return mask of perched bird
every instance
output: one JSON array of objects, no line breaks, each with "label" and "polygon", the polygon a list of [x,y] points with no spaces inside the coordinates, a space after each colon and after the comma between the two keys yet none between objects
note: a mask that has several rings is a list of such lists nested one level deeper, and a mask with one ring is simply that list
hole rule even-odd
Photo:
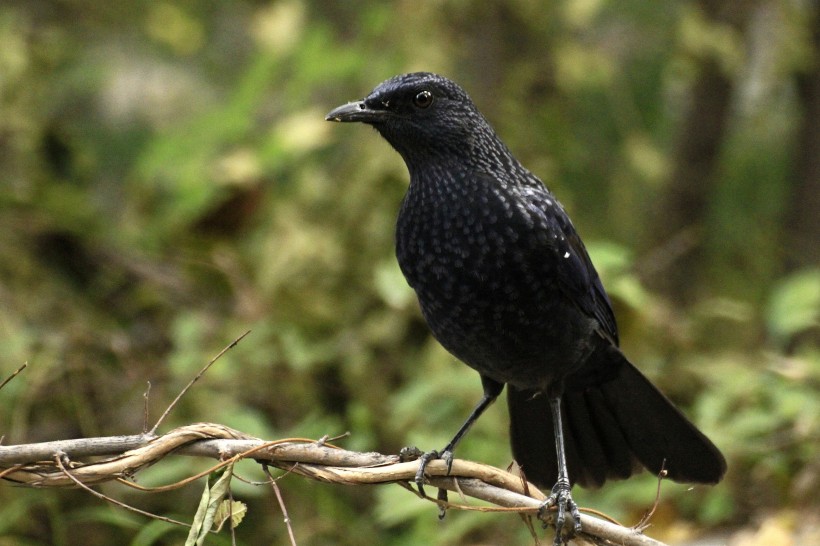
[{"label": "perched bird", "polygon": [[621,354],[612,306],[585,248],[565,210],[543,183],[515,158],[463,90],[456,83],[433,73],[400,74],[380,84],[363,100],[342,105],[325,116],[328,121],[369,123],[403,157],[411,179],[397,219],[396,252],[401,270],[416,293],[424,317],[434,336],[448,351],[479,373],[485,394],[446,448],[423,454],[416,483],[423,484],[425,464],[439,456],[451,465],[454,449],[471,425],[507,386],[512,454],[528,480],[542,487],[553,487],[544,507],[558,506],[556,544],[561,544],[561,530],[568,512],[574,516],[574,531],[581,530],[577,507],[571,496],[571,484],[598,487],[608,479],[626,478],[642,467],[685,483],[718,483],[727,465],[719,450]]}]

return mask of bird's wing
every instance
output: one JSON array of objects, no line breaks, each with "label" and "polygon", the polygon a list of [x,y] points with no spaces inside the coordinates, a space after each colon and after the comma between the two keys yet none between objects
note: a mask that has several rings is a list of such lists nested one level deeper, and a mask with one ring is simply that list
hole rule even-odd
[{"label": "bird's wing", "polygon": [[557,255],[555,271],[560,284],[568,293],[569,298],[587,315],[596,319],[600,325],[600,333],[610,340],[614,345],[618,345],[618,331],[611,303],[584,245],[576,231],[570,219],[559,202],[551,195],[541,182],[537,181],[539,186],[528,186],[523,188],[521,195],[530,211],[539,217],[551,234],[547,239],[549,250]]},{"label": "bird's wing", "polygon": [[[611,341],[615,346],[619,343],[617,327],[610,300],[594,267],[583,243],[566,216],[564,215],[568,222],[567,240],[571,248],[572,262],[568,282],[564,278],[564,268],[559,268],[561,279],[574,293],[582,292],[587,296],[578,299],[584,311],[593,315],[601,325],[602,331]],[[582,284],[577,282],[578,278],[574,276],[572,272],[581,269],[587,271],[588,283]]]}]

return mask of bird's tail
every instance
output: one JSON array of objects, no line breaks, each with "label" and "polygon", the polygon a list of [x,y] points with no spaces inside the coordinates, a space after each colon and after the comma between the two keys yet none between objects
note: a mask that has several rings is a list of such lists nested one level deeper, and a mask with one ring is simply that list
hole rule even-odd
[{"label": "bird's tail", "polygon": [[[725,459],[713,443],[703,434],[639,371],[615,347],[606,347],[592,360],[596,369],[589,375],[583,369],[575,377],[598,377],[593,381],[568,378],[562,401],[562,415],[566,457],[571,481],[586,487],[598,487],[608,479],[624,479],[643,466],[657,475],[664,468],[669,478],[677,482],[692,483],[718,483],[726,471]],[[541,487],[552,487],[557,477],[556,451],[550,407],[546,395],[508,387],[511,443],[514,457],[528,479]]]}]

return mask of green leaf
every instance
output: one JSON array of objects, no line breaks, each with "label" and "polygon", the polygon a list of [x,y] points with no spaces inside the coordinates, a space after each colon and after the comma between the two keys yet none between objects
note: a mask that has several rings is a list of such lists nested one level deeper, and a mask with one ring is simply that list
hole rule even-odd
[{"label": "green leaf", "polygon": [[[191,529],[184,546],[203,546],[206,537],[214,525],[215,516],[229,490],[233,465],[228,465],[221,473],[215,472],[209,477],[198,508],[193,520]],[[215,482],[212,480],[219,475]]]},{"label": "green leaf", "polygon": [[247,512],[247,505],[239,501],[233,501],[229,499],[224,499],[219,505],[214,515],[214,521],[215,531],[219,532],[226,521],[230,518],[231,524],[231,528],[236,528],[243,520]]}]

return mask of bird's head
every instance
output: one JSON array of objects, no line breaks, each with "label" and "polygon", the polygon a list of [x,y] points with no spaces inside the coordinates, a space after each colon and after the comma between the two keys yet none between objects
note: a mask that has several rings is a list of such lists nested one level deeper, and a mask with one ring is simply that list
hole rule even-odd
[{"label": "bird's head", "polygon": [[332,110],[324,119],[339,122],[362,122],[372,126],[402,155],[410,167],[417,160],[430,160],[433,155],[444,156],[468,156],[476,141],[483,136],[494,137],[494,133],[464,90],[452,81],[432,73],[419,72],[396,76],[380,84],[363,100],[348,103]]}]

